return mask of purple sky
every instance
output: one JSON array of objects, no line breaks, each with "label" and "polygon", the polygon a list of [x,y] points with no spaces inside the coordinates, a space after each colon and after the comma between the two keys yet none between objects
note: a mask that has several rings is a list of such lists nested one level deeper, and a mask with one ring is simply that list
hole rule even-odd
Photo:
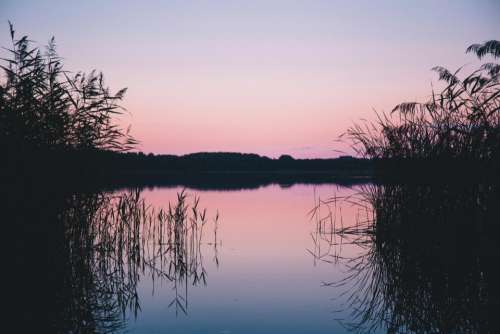
[{"label": "purple sky", "polygon": [[336,149],[348,151],[347,145],[336,143],[335,139],[353,122],[361,118],[373,119],[373,110],[388,111],[397,103],[409,100],[423,100],[429,95],[431,84],[437,79],[429,69],[438,64],[453,69],[465,64],[474,64],[474,58],[463,53],[468,45],[490,39],[500,39],[500,0],[459,1],[148,1],[45,1],[1,0],[0,8],[0,45],[9,46],[8,19],[13,22],[19,35],[27,34],[42,45],[54,34],[69,71],[101,69],[112,89],[129,88],[124,104],[130,114],[123,117],[123,124],[132,124],[132,131],[141,142],[140,149],[146,152],[180,154],[199,151],[243,151],[275,156],[286,153],[298,157],[337,157]]}]

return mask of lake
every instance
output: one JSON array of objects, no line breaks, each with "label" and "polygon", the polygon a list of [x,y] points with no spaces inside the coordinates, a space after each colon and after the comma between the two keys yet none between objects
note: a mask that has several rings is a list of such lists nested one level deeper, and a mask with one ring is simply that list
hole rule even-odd
[{"label": "lake", "polygon": [[[332,299],[340,292],[328,287],[322,286],[322,282],[342,280],[346,267],[316,260],[307,250],[314,251],[314,244],[311,234],[315,232],[315,224],[310,214],[318,196],[348,195],[354,190],[333,185],[319,186],[299,185],[283,188],[276,184],[258,189],[231,191],[205,191],[187,190],[189,194],[201,196],[200,204],[208,209],[208,214],[213,215],[217,209],[220,215],[218,236],[220,243],[217,247],[218,266],[214,260],[215,250],[210,245],[203,245],[204,267],[207,273],[207,282],[193,287],[190,281],[187,289],[186,312],[175,310],[175,305],[168,307],[173,297],[172,287],[166,282],[154,282],[148,277],[144,277],[138,286],[142,311],[135,319],[129,316],[126,329],[139,333],[167,331],[174,333],[321,333],[328,331],[340,332],[343,328],[334,319],[340,315],[333,312],[342,309],[340,304]],[[155,188],[142,193],[147,202],[158,207],[174,201],[181,188]],[[347,247],[342,250],[347,257],[359,250]],[[345,213],[350,216],[356,214],[352,209]]]},{"label": "lake", "polygon": [[[141,189],[124,189],[66,196],[64,208],[56,210],[64,232],[54,244],[65,244],[53,252],[54,275],[57,298],[51,317],[57,332],[88,331],[93,332],[168,333],[273,333],[422,332],[490,332],[495,311],[499,305],[498,274],[499,248],[493,232],[498,230],[498,187],[491,185],[443,186],[413,185],[372,185],[301,184],[285,185],[272,184],[241,189],[197,189],[178,187],[152,187]],[[179,207],[179,193],[183,196]]]}]

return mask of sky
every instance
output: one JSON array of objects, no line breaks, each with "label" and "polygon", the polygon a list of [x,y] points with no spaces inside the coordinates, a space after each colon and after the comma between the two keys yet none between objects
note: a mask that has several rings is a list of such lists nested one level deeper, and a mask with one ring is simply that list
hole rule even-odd
[{"label": "sky", "polygon": [[14,24],[18,36],[26,35],[42,46],[54,35],[67,71],[102,71],[111,90],[129,88],[122,104],[128,111],[119,121],[125,126],[131,125],[133,135],[141,142],[138,149],[144,152],[179,154],[204,151],[227,151],[250,152],[273,157],[288,153],[297,158],[328,158],[352,153],[348,142],[337,142],[338,138],[348,127],[362,119],[373,120],[376,112],[389,112],[396,104],[406,101],[425,101],[437,79],[431,68],[439,64],[453,70],[463,65],[473,68],[475,59],[464,52],[469,44],[500,38],[500,0],[453,1],[433,0],[407,1],[384,0],[334,1],[131,1],[48,1],[0,0],[0,45],[9,47],[8,19]]}]

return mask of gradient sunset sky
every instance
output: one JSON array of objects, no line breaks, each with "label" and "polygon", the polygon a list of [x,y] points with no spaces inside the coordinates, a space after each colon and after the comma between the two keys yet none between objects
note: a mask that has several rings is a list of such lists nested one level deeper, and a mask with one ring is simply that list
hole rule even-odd
[{"label": "gradient sunset sky", "polygon": [[19,36],[26,35],[43,45],[54,35],[68,70],[102,70],[111,89],[129,88],[123,104],[131,114],[123,117],[124,124],[132,124],[132,132],[141,142],[139,149],[145,152],[181,154],[202,151],[241,151],[273,156],[288,154],[298,157],[336,157],[339,149],[349,153],[348,147],[334,141],[347,127],[360,118],[373,119],[373,110],[390,111],[394,105],[402,101],[425,100],[437,78],[430,70],[435,64],[454,69],[474,62],[474,58],[464,53],[466,47],[473,43],[500,38],[500,0],[454,1],[427,0],[419,1],[133,1],[44,1],[0,0],[0,46],[10,46],[7,20],[12,21]]}]

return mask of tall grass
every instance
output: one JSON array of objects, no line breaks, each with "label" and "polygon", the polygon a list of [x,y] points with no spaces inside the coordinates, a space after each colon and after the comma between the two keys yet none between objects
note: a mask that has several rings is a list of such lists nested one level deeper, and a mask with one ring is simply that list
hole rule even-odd
[{"label": "tall grass", "polygon": [[[351,330],[362,333],[384,331],[391,333],[495,333],[497,329],[495,315],[499,306],[500,288],[498,284],[500,277],[497,266],[500,255],[498,244],[499,189],[497,185],[392,185],[367,185],[357,196],[347,199],[334,199],[325,201],[321,206],[359,205],[360,211],[356,224],[342,225],[338,224],[333,228],[328,228],[330,219],[323,219],[319,226],[323,240],[335,240],[329,246],[330,253],[322,252],[318,260],[329,261],[334,259],[343,263],[347,268],[345,278],[324,284],[341,290],[337,297],[343,304],[338,311],[344,312],[341,322]],[[358,251],[347,257],[343,257],[342,248],[352,244]]]},{"label": "tall grass", "polygon": [[[75,195],[68,199],[67,207],[60,215],[59,221],[63,238],[55,261],[57,267],[64,267],[57,279],[62,282],[55,297],[59,305],[51,316],[55,332],[113,332],[123,327],[128,313],[136,317],[141,309],[137,287],[142,276],[149,276],[154,284],[160,282],[169,282],[172,289],[172,300],[168,306],[173,307],[176,313],[188,313],[188,286],[207,283],[207,273],[203,264],[202,244],[211,244],[215,247],[210,236],[203,237],[204,229],[209,222],[206,210],[199,209],[199,199],[195,197],[191,204],[185,191],[178,194],[177,203],[169,204],[168,209],[156,209],[148,205],[137,190],[119,194],[102,194]],[[215,237],[218,215],[212,223]]]},{"label": "tall grass", "polygon": [[113,94],[105,84],[103,74],[93,71],[88,74],[80,72],[73,74],[64,69],[62,60],[57,53],[55,41],[53,37],[44,50],[34,46],[27,36],[17,38],[13,26],[9,22],[12,45],[6,48],[7,58],[2,58],[3,63],[0,67],[3,73],[0,77],[0,147],[8,150],[12,155],[23,149],[38,150],[92,150],[96,149],[113,150],[127,150],[133,147],[137,142],[129,133],[118,125],[116,118],[123,110],[119,104],[127,89],[122,89]]},{"label": "tall grass", "polygon": [[471,45],[466,52],[474,53],[479,59],[491,58],[491,62],[484,63],[470,74],[462,75],[462,69],[452,72],[443,67],[433,68],[445,86],[440,92],[433,91],[429,100],[425,102],[407,102],[399,104],[388,114],[377,114],[377,122],[362,122],[350,127],[344,135],[352,141],[355,150],[363,157],[381,159],[421,159],[426,160],[441,159],[490,160],[500,160],[500,65],[497,61],[500,57],[500,41],[493,40],[482,44]]}]

